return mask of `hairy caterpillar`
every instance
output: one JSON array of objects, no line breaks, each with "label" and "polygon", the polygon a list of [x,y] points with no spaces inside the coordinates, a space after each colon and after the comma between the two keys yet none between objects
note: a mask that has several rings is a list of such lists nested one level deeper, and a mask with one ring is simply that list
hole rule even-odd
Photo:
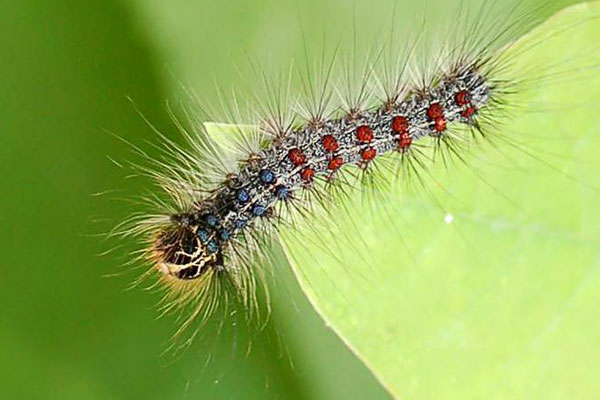
[{"label": "hairy caterpillar", "polygon": [[[134,231],[145,235],[150,247],[146,253],[170,291],[169,306],[191,303],[194,308],[193,318],[207,319],[228,296],[238,297],[250,306],[255,302],[253,294],[265,240],[280,226],[290,224],[291,212],[306,213],[308,203],[330,198],[346,181],[343,174],[355,174],[357,165],[364,181],[369,181],[383,168],[416,174],[427,160],[421,153],[419,144],[429,137],[442,154],[460,156],[461,145],[470,138],[494,139],[495,130],[490,128],[512,108],[511,95],[524,87],[521,81],[505,78],[511,62],[503,57],[507,42],[535,24],[530,13],[513,20],[515,9],[510,10],[509,15],[492,23],[484,22],[489,3],[484,2],[478,12],[477,22],[455,30],[464,35],[455,44],[450,40],[434,55],[428,68],[420,68],[417,52],[407,51],[393,65],[391,77],[376,74],[387,67],[370,66],[362,81],[346,86],[369,89],[350,95],[356,101],[344,101],[348,96],[340,95],[339,104],[322,106],[322,102],[335,103],[333,88],[322,89],[312,107],[299,107],[307,112],[282,118],[279,114],[261,115],[240,123],[251,123],[253,150],[240,158],[238,163],[223,166],[213,143],[202,137],[203,132],[185,133],[191,140],[190,151],[171,146],[171,162],[154,175],[173,199],[158,216],[145,219]],[[270,110],[267,105],[256,109]],[[456,129],[460,125],[468,129]]]}]

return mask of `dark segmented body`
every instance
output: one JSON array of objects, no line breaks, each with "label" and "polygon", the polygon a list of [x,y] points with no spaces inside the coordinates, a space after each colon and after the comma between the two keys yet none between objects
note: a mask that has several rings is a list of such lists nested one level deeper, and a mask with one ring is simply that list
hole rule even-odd
[{"label": "dark segmented body", "polygon": [[223,263],[223,246],[250,226],[256,218],[268,216],[276,203],[290,198],[293,194],[318,176],[331,174],[344,165],[351,164],[365,166],[377,156],[393,151],[407,151],[413,141],[429,136],[440,136],[446,128],[447,123],[457,122],[471,124],[477,111],[488,103],[490,89],[484,78],[473,66],[441,78],[435,88],[410,94],[402,101],[391,107],[382,107],[353,116],[325,121],[317,127],[310,125],[290,132],[261,151],[242,167],[237,175],[229,179],[208,198],[196,205],[197,209],[191,212],[174,216],[180,227],[177,245],[165,240],[165,245],[170,247],[170,256],[165,257],[165,261],[173,266],[167,270],[181,279],[194,279],[209,267],[220,268]]}]

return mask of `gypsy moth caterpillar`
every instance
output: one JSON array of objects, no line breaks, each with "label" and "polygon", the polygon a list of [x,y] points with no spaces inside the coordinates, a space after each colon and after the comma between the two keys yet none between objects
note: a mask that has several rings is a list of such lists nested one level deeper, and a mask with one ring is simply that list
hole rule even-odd
[{"label": "gypsy moth caterpillar", "polygon": [[[436,33],[438,47],[420,37],[403,43],[401,56],[388,55],[387,50],[397,42],[391,41],[364,54],[372,55],[362,68],[347,62],[341,73],[336,72],[335,62],[321,62],[321,66],[304,74],[300,91],[305,99],[296,100],[285,88],[267,86],[264,101],[255,103],[254,116],[245,119],[234,94],[223,95],[227,112],[240,139],[232,146],[246,151],[225,153],[202,132],[201,124],[196,124],[197,131],[189,132],[181,123],[181,129],[190,141],[190,150],[167,143],[167,160],[154,175],[172,199],[155,218],[148,219],[133,230],[146,236],[150,246],[146,256],[154,263],[164,285],[169,287],[167,309],[190,303],[193,311],[182,327],[194,320],[206,321],[219,305],[228,302],[230,297],[240,299],[250,310],[255,309],[254,289],[265,273],[259,266],[265,256],[262,250],[274,231],[297,223],[293,214],[310,217],[317,205],[326,205],[355,184],[376,186],[387,179],[382,172],[392,169],[405,178],[427,179],[422,173],[430,159],[424,152],[433,145],[435,160],[443,162],[462,155],[475,139],[495,140],[504,139],[498,129],[517,105],[512,100],[529,85],[539,84],[554,76],[555,69],[533,78],[523,70],[515,76],[511,57],[505,58],[508,43],[536,23],[532,15],[509,7],[504,17],[490,20],[490,3],[484,2],[474,10],[474,22],[452,24],[449,35]],[[427,138],[432,139],[428,145],[420,144]],[[467,129],[456,129],[460,123]],[[320,179],[325,185],[315,185]]]}]

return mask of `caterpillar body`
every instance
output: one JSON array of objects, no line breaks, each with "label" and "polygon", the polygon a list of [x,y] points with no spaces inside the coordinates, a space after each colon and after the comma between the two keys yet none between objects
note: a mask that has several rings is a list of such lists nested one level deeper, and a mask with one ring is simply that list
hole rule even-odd
[{"label": "caterpillar body", "polygon": [[[455,43],[450,40],[434,56],[433,74],[422,69],[415,51],[404,52],[393,63],[391,76],[377,77],[378,65],[370,65],[360,79],[368,81],[341,85],[345,87],[376,88],[354,96],[359,101],[348,102],[344,96],[326,112],[319,105],[308,116],[296,111],[287,111],[293,116],[284,122],[273,108],[265,107],[267,115],[256,112],[253,120],[237,122],[251,125],[250,130],[258,132],[258,145],[241,156],[227,169],[217,167],[219,154],[204,130],[190,133],[179,125],[190,144],[190,149],[184,149],[167,140],[168,161],[158,163],[160,168],[148,171],[170,197],[167,201],[154,201],[160,208],[159,212],[135,221],[137,225],[126,232],[143,235],[146,245],[143,257],[154,266],[146,275],[156,273],[169,290],[165,298],[167,310],[191,304],[194,310],[181,330],[196,318],[205,320],[233,296],[252,308],[256,301],[254,291],[261,272],[257,266],[264,255],[262,248],[276,230],[289,223],[290,208],[309,215],[304,193],[316,193],[313,198],[325,197],[345,173],[376,174],[378,162],[399,161],[391,167],[401,171],[403,163],[409,165],[408,172],[415,172],[423,163],[419,146],[428,137],[436,147],[444,147],[460,158],[459,147],[473,137],[494,140],[488,127],[509,116],[514,94],[524,87],[524,82],[509,74],[512,60],[506,54],[511,40],[532,28],[537,22],[531,13],[523,13],[515,22],[514,13],[518,7],[511,7],[508,14],[486,25],[480,19],[491,18],[487,10],[489,2],[482,2],[476,22],[452,28],[452,33],[463,32]],[[336,92],[326,83],[319,93],[317,102],[329,102]],[[525,82],[530,85],[551,75],[539,71],[538,76]],[[404,49],[411,48],[405,44],[398,44]]]},{"label": "caterpillar body", "polygon": [[153,249],[158,269],[163,273],[183,280],[196,279],[211,269],[217,272],[227,271],[226,262],[238,235],[251,228],[255,219],[272,216],[277,202],[293,201],[295,192],[311,185],[314,178],[334,179],[336,172],[346,164],[352,164],[365,169],[378,156],[394,151],[402,153],[409,152],[412,142],[429,136],[441,138],[449,123],[476,124],[477,111],[488,105],[491,87],[479,72],[481,65],[458,65],[450,72],[439,78],[439,83],[433,88],[416,91],[405,99],[368,111],[355,111],[342,118],[321,121],[315,120],[298,130],[294,130],[277,138],[265,149],[249,157],[247,162],[236,175],[231,174],[209,197],[193,205],[193,209],[173,216],[173,228],[159,233]]}]

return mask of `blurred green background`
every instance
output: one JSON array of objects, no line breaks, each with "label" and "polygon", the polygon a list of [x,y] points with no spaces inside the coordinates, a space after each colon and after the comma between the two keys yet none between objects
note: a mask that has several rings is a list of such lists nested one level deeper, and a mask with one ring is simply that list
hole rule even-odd
[{"label": "blurred green background", "polygon": [[[283,398],[288,399],[387,398],[386,392],[310,308],[285,267],[278,271],[272,317],[265,331],[252,338],[253,348],[247,357],[237,344],[245,339],[224,334],[216,339],[214,350],[195,345],[178,357],[162,354],[175,327],[174,317],[157,319],[158,292],[126,289],[138,273],[120,273],[131,244],[106,241],[102,235],[136,208],[126,200],[150,187],[145,179],[127,179],[129,172],[111,164],[109,157],[120,161],[132,159],[131,149],[105,131],[112,131],[134,143],[157,142],[156,136],[136,113],[127,96],[166,136],[180,140],[166,112],[165,101],[180,97],[177,80],[187,84],[208,101],[216,98],[213,81],[229,84],[241,80],[237,70],[249,54],[277,67],[288,65],[293,54],[303,45],[298,21],[302,21],[308,43],[327,29],[345,29],[355,7],[361,23],[377,27],[377,19],[392,8],[390,1],[280,1],[272,0],[240,1],[156,0],[118,1],[68,0],[13,2],[1,0],[0,17],[0,138],[0,166],[3,179],[0,213],[3,266],[0,281],[0,397],[32,399],[185,399],[189,398],[244,399]],[[543,12],[547,14],[573,1],[552,2]],[[207,362],[208,354],[220,355]]]}]

